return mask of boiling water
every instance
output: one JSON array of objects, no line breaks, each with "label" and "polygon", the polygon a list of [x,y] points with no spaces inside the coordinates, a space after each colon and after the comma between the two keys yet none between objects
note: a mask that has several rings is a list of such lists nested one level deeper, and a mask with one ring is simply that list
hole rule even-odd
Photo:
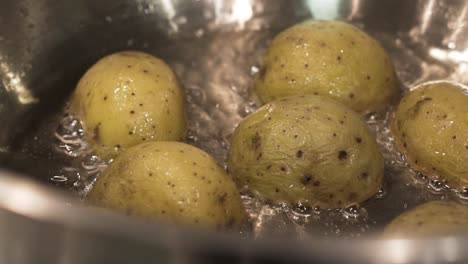
[{"label": "boiling water", "polygon": [[[188,109],[189,134],[187,138],[187,142],[208,152],[217,160],[220,166],[224,166],[229,146],[229,139],[235,127],[241,119],[254,111],[258,106],[251,94],[252,81],[260,66],[261,56],[277,30],[262,30],[260,26],[249,29],[227,31],[198,29],[188,39],[175,39],[165,49],[155,48],[149,43],[131,39],[127,41],[128,48],[149,50],[153,54],[164,58],[176,72],[186,90]],[[385,158],[385,185],[375,196],[362,204],[339,210],[322,210],[318,208],[310,208],[299,204],[293,207],[282,205],[270,205],[246,194],[242,196],[246,209],[250,216],[254,237],[261,237],[269,235],[282,236],[346,238],[358,237],[367,234],[377,234],[385,224],[405,210],[429,200],[446,199],[453,199],[457,196],[440,182],[432,181],[408,168],[403,157],[395,151],[392,136],[388,127],[388,121],[391,110],[391,105],[388,112],[379,116],[370,116],[367,121],[370,128],[376,135],[378,143]],[[78,198],[84,198],[98,175],[108,165],[94,155],[83,140],[83,131],[79,120],[63,112],[48,118],[23,144],[20,152],[14,155],[20,159],[34,159],[39,160],[31,173],[46,175],[49,181],[61,188],[70,189]],[[394,36],[374,34],[383,44],[390,53],[397,69],[403,91],[417,83],[434,79],[449,78],[458,82],[456,72],[442,62],[438,63],[419,55],[405,44],[411,42],[411,36],[401,36],[395,40]],[[466,191],[459,193],[460,197],[468,195]],[[182,53],[181,50],[191,50]]]}]

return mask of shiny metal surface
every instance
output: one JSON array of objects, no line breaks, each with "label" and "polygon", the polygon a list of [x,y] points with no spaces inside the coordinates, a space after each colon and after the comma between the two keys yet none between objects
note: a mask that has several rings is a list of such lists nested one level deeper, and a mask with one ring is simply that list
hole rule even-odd
[{"label": "shiny metal surface", "polygon": [[[294,23],[308,18],[325,19],[344,19],[363,28],[382,42],[393,57],[403,89],[425,81],[445,79],[468,84],[468,5],[467,1],[341,0],[268,1],[264,0],[201,0],[197,1],[167,0],[105,1],[3,0],[0,12],[0,159],[3,167],[22,172],[44,182],[50,182],[51,177],[58,174],[67,176],[67,183],[57,183],[60,187],[75,189],[77,171],[64,171],[64,167],[76,165],[77,160],[55,153],[50,138],[65,100],[84,71],[101,56],[123,49],[136,49],[148,51],[167,60],[176,71],[186,88],[190,112],[191,143],[205,149],[223,162],[226,153],[228,137],[236,123],[255,108],[249,90],[252,76],[258,69],[262,52],[275,34]],[[0,203],[3,235],[0,239],[3,251],[16,253],[4,254],[6,263],[30,263],[32,259],[43,258],[46,263],[76,263],[111,260],[123,263],[141,259],[156,260],[160,258],[177,263],[189,263],[204,260],[217,263],[229,260],[236,262],[265,262],[273,260],[288,263],[303,260],[334,263],[462,263],[468,262],[466,237],[423,241],[376,241],[369,238],[354,241],[326,241],[306,236],[304,241],[266,240],[263,235],[284,225],[296,233],[313,231],[316,226],[286,224],[292,221],[284,215],[269,215],[269,207],[251,208],[267,218],[273,216],[270,222],[258,225],[259,241],[239,240],[234,236],[195,233],[191,231],[142,223],[117,216],[65,204],[62,199],[35,185],[5,176],[0,179]],[[389,163],[386,175],[392,185],[386,203],[388,214],[371,203],[367,208],[377,224],[351,224],[351,234],[366,225],[375,230],[406,207],[447,194],[426,194],[425,185],[414,184],[404,168]],[[388,143],[388,135],[379,131],[382,146]],[[387,151],[387,161],[395,161],[394,152]],[[414,191],[425,195],[413,198]],[[47,243],[37,241],[39,237],[46,239]],[[332,229],[344,232],[346,228]]]}]

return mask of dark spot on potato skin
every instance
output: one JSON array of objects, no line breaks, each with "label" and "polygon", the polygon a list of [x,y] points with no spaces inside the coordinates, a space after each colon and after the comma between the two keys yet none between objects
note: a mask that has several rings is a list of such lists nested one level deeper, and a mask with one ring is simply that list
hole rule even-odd
[{"label": "dark spot on potato skin", "polygon": [[358,144],[360,144],[362,142],[362,138],[360,137],[356,137],[355,139]]},{"label": "dark spot on potato skin", "polygon": [[136,111],[132,110],[131,109],[130,114],[135,114],[135,112]]},{"label": "dark spot on potato skin", "polygon": [[429,96],[418,101],[414,106],[409,109],[412,110],[411,113],[413,117],[419,113],[419,111],[423,104],[432,100]]},{"label": "dark spot on potato skin", "polygon": [[260,152],[257,157],[257,159],[256,157],[257,161],[261,159],[263,155],[264,154]]},{"label": "dark spot on potato skin", "polygon": [[269,170],[271,169],[272,165],[271,164],[267,166],[266,169]]},{"label": "dark spot on potato skin", "polygon": [[275,188],[275,192],[278,193],[281,191],[277,188]]},{"label": "dark spot on potato skin", "polygon": [[92,137],[93,141],[95,141],[97,143],[101,142],[100,141],[100,129],[101,123],[99,122],[95,127],[93,131],[93,135]]},{"label": "dark spot on potato skin", "polygon": [[358,197],[357,193],[352,192],[352,193],[349,194],[348,199],[352,201],[356,199]]},{"label": "dark spot on potato skin", "polygon": [[338,152],[338,159],[340,160],[344,160],[348,158],[348,153],[346,151],[342,150]]},{"label": "dark spot on potato skin", "polygon": [[286,171],[286,168],[283,166],[281,166],[280,169],[283,173],[284,172]]},{"label": "dark spot on potato skin", "polygon": [[308,185],[312,180],[312,178],[313,180],[312,175],[308,174],[305,174],[304,176],[300,178],[300,182],[304,185]]},{"label": "dark spot on potato skin", "polygon": [[367,179],[369,175],[368,174],[367,172],[363,172],[362,174],[361,172],[361,178],[363,179]]},{"label": "dark spot on potato skin", "polygon": [[107,100],[107,96],[104,96],[103,100],[106,101]]},{"label": "dark spot on potato skin", "polygon": [[252,137],[251,142],[252,145],[255,151],[257,151],[262,145],[262,139],[258,132],[256,132],[256,134]]},{"label": "dark spot on potato skin", "polygon": [[314,181],[313,184],[313,186],[317,187],[320,186],[321,182],[320,184],[320,181]]},{"label": "dark spot on potato skin", "polygon": [[302,150],[298,150],[296,153],[296,157],[298,158],[302,158],[304,156],[304,152]]},{"label": "dark spot on potato skin", "polygon": [[223,204],[226,202],[227,194],[228,193],[222,193],[222,194],[218,196],[218,203]]},{"label": "dark spot on potato skin", "polygon": [[259,78],[262,80],[266,79],[265,78],[265,77],[267,70],[267,66],[263,66],[263,68],[262,66],[259,72]]}]

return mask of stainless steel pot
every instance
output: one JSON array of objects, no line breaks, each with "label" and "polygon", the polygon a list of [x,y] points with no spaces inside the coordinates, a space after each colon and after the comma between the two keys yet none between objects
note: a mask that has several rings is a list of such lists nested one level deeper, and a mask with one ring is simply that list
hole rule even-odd
[{"label": "stainless steel pot", "polygon": [[[337,241],[307,238],[299,241],[291,239],[241,239],[234,235],[206,233],[169,226],[145,223],[103,211],[82,207],[70,196],[51,189],[50,177],[62,170],[68,159],[55,155],[45,134],[51,133],[49,118],[60,112],[67,97],[86,68],[102,56],[123,49],[145,50],[166,59],[177,72],[188,92],[188,100],[191,106],[191,142],[208,150],[222,162],[225,154],[224,140],[237,122],[256,107],[248,103],[251,74],[257,70],[261,52],[273,35],[294,23],[312,17],[318,19],[344,19],[361,26],[379,39],[390,52],[396,64],[403,89],[427,80],[447,79],[468,84],[468,2],[461,0],[444,1],[364,0],[309,0],[299,1],[273,0],[203,0],[193,1],[171,0],[88,0],[1,0],[0,16],[0,162],[5,170],[0,173],[0,259],[2,263],[131,263],[135,262],[192,263],[468,263],[468,237],[453,237],[424,240],[381,241],[370,238]],[[213,129],[217,123],[224,124],[223,129]],[[70,189],[67,184],[57,184]]]}]

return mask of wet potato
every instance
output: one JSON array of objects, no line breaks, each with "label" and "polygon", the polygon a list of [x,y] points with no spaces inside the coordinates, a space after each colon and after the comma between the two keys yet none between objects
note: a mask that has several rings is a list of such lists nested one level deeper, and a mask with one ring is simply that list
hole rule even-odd
[{"label": "wet potato", "polygon": [[239,227],[244,220],[245,214],[242,207],[239,194],[233,182],[208,154],[196,148],[186,144],[177,142],[151,142],[132,147],[121,153],[101,175],[87,198],[89,204],[116,210],[131,215],[142,217],[146,219],[196,226],[212,229],[220,230]]},{"label": "wet potato", "polygon": [[250,191],[263,198],[278,203],[286,203],[292,205],[299,203],[326,208],[338,208],[361,202],[369,198],[377,192],[382,185],[384,163],[375,140],[358,114],[349,108],[334,100],[319,96],[294,96],[277,100],[267,104],[243,120],[236,129],[232,138],[228,161],[230,172],[240,187],[247,186]]},{"label": "wet potato", "polygon": [[432,201],[419,206],[411,210],[405,212],[396,218],[389,224],[385,228],[383,235],[384,238],[397,238],[408,237],[412,238],[417,237],[431,237],[438,236],[459,235],[464,233],[468,233],[468,207],[455,202],[445,201]]},{"label": "wet potato", "polygon": [[468,95],[457,85],[446,82],[437,82],[423,85],[411,91],[403,98],[394,114],[391,127],[398,150],[404,154],[411,167],[434,179],[440,179],[453,188],[460,189],[468,186],[468,130]]},{"label": "wet potato", "polygon": [[184,139],[186,128],[186,123],[184,109],[184,95],[172,70],[161,60],[145,53],[130,51],[126,51],[107,56],[100,60],[88,70],[79,82],[72,98],[71,109],[82,121],[85,129],[85,137],[97,154],[104,158],[111,158],[122,148],[129,147],[145,141],[175,141]]},{"label": "wet potato", "polygon": [[398,92],[395,72],[391,60],[385,51],[376,40],[354,26],[339,21],[306,21],[290,28],[278,35],[273,41],[264,58],[263,67],[255,80],[255,89],[257,94],[264,103],[286,96],[310,94],[329,96],[338,100],[360,113],[376,112],[384,109]]}]

